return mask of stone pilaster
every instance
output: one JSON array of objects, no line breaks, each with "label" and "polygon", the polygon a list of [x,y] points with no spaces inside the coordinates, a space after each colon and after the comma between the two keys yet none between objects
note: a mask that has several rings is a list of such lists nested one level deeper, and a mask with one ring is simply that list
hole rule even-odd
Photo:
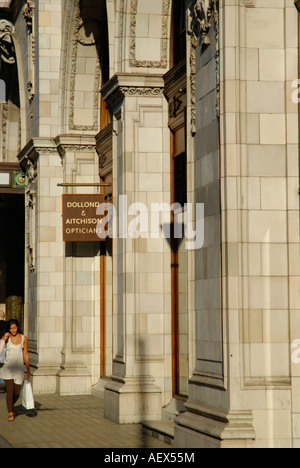
[{"label": "stone pilaster", "polygon": [[[169,400],[171,393],[171,346],[170,339],[166,340],[169,335],[170,305],[169,280],[170,250],[167,242],[160,233],[159,238],[151,239],[150,213],[151,203],[169,202],[170,175],[169,146],[169,133],[166,121],[166,104],[163,94],[163,80],[160,76],[146,75],[118,74],[112,78],[102,90],[103,97],[113,110],[113,203],[119,215],[122,202],[125,210],[123,220],[118,216],[117,233],[114,243],[114,273],[113,284],[115,324],[114,331],[115,352],[112,379],[105,386],[105,408],[106,416],[115,421],[122,423],[131,423],[149,419],[160,419],[161,409],[165,399]],[[130,222],[140,214],[138,203],[146,209],[149,223],[137,226],[136,237],[130,234]],[[129,211],[135,206],[130,216]]]}]

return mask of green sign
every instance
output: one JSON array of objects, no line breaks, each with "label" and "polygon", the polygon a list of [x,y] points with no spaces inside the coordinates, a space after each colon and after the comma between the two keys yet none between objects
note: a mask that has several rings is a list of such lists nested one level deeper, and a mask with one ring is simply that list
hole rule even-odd
[{"label": "green sign", "polygon": [[15,188],[24,188],[25,186],[25,175],[23,172],[19,172],[15,171],[12,174],[12,187]]}]

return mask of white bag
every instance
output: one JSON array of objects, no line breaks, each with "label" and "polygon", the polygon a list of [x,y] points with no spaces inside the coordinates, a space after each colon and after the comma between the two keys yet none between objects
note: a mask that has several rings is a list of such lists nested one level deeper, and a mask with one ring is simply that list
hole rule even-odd
[{"label": "white bag", "polygon": [[1,338],[0,343],[0,364],[4,364],[5,363],[6,355],[5,343]]},{"label": "white bag", "polygon": [[22,405],[25,409],[30,410],[35,408],[33,393],[31,383],[29,379],[26,379],[24,382],[22,392]]}]

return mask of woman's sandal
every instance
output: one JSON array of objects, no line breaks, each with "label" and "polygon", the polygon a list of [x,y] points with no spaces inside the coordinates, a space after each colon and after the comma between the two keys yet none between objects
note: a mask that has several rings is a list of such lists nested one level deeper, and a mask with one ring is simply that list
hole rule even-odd
[{"label": "woman's sandal", "polygon": [[14,422],[15,418],[14,417],[14,413],[9,413],[8,418],[8,422]]}]

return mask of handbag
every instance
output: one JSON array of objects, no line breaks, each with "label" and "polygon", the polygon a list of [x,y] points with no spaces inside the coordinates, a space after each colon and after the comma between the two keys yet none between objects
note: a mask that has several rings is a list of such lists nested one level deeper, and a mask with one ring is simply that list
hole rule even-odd
[{"label": "handbag", "polygon": [[27,379],[24,382],[22,392],[22,405],[25,409],[30,410],[35,408],[34,400],[31,382],[29,381],[31,380]]}]

